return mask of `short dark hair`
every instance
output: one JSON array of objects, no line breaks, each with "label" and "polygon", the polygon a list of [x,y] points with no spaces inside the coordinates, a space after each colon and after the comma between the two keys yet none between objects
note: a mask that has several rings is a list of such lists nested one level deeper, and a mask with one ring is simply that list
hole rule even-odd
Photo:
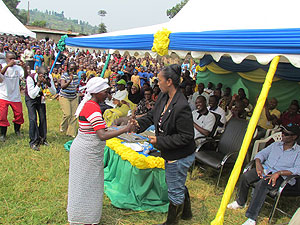
[{"label": "short dark hair", "polygon": [[15,53],[11,51],[7,51],[6,54],[6,58],[8,54],[9,55],[13,55],[16,59],[16,54]]},{"label": "short dark hair", "polygon": [[149,91],[150,91],[152,95],[153,93],[153,89],[150,87],[148,87],[144,89],[144,92]]},{"label": "short dark hair", "polygon": [[173,64],[169,66],[164,68],[162,71],[164,76],[166,80],[171,79],[175,88],[179,88],[178,87],[180,83],[181,72],[181,68],[180,65],[176,64]]},{"label": "short dark hair", "polygon": [[207,101],[205,97],[201,95],[199,95],[196,99],[196,100],[202,98],[206,104]]},{"label": "short dark hair", "polygon": [[69,70],[71,65],[74,64],[75,66],[75,70],[77,70],[77,66],[75,62],[73,61],[69,63],[68,70]]}]

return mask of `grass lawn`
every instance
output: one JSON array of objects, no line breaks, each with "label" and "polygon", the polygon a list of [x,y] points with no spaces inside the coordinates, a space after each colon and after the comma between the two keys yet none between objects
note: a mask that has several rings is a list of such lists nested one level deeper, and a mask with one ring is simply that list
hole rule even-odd
[{"label": "grass lawn", "polygon": [[[22,127],[23,138],[17,138],[14,134],[12,125],[8,130],[7,141],[0,144],[0,224],[68,224],[66,211],[67,201],[68,177],[68,157],[69,153],[64,150],[63,144],[70,139],[59,132],[59,125],[62,114],[58,101],[54,100],[53,101],[47,100],[48,136],[49,147],[41,147],[41,152],[35,152],[29,148],[27,107],[23,103],[25,124]],[[197,180],[191,180],[188,176],[187,185],[189,188],[192,201],[192,207],[194,216],[191,221],[181,221],[180,224],[209,224],[214,218],[221,202],[222,192],[225,188],[227,178],[223,178],[219,189],[215,191],[214,187],[217,177],[213,171],[207,170],[204,172],[197,169],[194,173],[195,176],[202,175]],[[109,199],[105,195],[104,202],[103,215],[101,220],[101,224],[148,224],[163,222],[167,214],[149,212],[137,212],[129,210],[118,209],[112,206]],[[227,210],[225,216],[225,220],[224,224],[242,224],[245,220],[245,208],[237,211]],[[300,203],[299,198],[295,199],[289,199],[285,205],[279,204],[284,209],[292,214]],[[267,220],[271,207],[265,205],[259,217],[259,224],[267,224]],[[280,224],[288,222],[289,218],[277,211],[273,223]],[[12,122],[12,113],[10,109],[9,117]]]}]

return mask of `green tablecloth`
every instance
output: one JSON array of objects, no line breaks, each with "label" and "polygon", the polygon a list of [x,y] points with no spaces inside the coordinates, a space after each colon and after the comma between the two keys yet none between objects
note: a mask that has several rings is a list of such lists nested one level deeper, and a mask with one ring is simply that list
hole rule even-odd
[{"label": "green tablecloth", "polygon": [[[116,207],[126,209],[162,212],[168,212],[168,205],[167,186],[165,182],[165,170],[157,168],[151,169],[139,169],[131,165],[129,161],[123,159],[110,148],[106,146],[104,150],[104,192],[110,199],[112,204]],[[64,144],[65,149],[69,152],[73,139]]]},{"label": "green tablecloth", "polygon": [[119,208],[136,210],[140,210],[162,212],[168,212],[168,205],[167,186],[165,182],[165,170],[157,168],[151,169],[139,169],[131,165],[130,162],[122,160],[120,156],[113,151],[113,150],[106,146],[104,150],[104,193],[110,198],[112,205]]}]

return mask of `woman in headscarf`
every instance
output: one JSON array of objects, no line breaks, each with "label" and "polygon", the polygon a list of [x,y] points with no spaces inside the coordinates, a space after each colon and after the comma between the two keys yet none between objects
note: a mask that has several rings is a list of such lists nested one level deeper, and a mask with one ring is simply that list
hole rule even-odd
[{"label": "woman in headscarf", "polygon": [[79,128],[78,133],[71,146],[70,151],[69,181],[68,198],[68,205],[67,209],[68,213],[68,220],[71,224],[99,224],[102,212],[102,205],[104,184],[103,158],[105,143],[106,140],[117,136],[123,133],[132,131],[133,126],[129,123],[124,127],[117,130],[108,131],[105,121],[103,120],[100,108],[99,103],[104,101],[107,97],[109,86],[105,80],[99,77],[95,77],[90,79],[87,83],[86,95],[77,109],[76,114],[79,118]]},{"label": "woman in headscarf", "polygon": [[103,117],[106,122],[107,126],[109,127],[113,124],[115,120],[122,117],[126,117],[128,114],[129,109],[130,111],[130,106],[128,102],[125,101],[126,97],[126,93],[124,92],[117,91],[112,97],[113,101],[113,103],[115,106],[116,107],[112,109],[108,109],[104,112]]},{"label": "woman in headscarf", "polygon": [[137,104],[138,104],[143,97],[143,96],[140,90],[139,85],[135,84],[133,84],[131,90],[128,95],[128,98],[132,103]]}]

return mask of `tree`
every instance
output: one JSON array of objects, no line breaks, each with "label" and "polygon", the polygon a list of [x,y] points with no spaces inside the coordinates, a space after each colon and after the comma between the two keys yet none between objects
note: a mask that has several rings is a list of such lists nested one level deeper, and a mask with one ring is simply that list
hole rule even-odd
[{"label": "tree", "polygon": [[177,4],[173,7],[172,8],[167,10],[166,13],[167,15],[170,19],[174,17],[185,5],[189,0],[182,0],[181,2]]},{"label": "tree", "polygon": [[105,24],[104,23],[100,23],[99,26],[98,33],[107,33],[107,28]]},{"label": "tree", "polygon": [[102,22],[103,17],[105,17],[107,13],[105,10],[100,10],[99,9],[98,14],[101,18],[101,24]]},{"label": "tree", "polygon": [[46,27],[46,21],[40,20],[36,20],[30,24],[33,26],[42,27]]},{"label": "tree", "polygon": [[23,14],[20,14],[19,9],[17,9],[17,7],[20,2],[19,0],[3,0],[3,1],[7,7],[11,12],[18,20],[24,24],[28,23],[27,22],[27,16]]}]

